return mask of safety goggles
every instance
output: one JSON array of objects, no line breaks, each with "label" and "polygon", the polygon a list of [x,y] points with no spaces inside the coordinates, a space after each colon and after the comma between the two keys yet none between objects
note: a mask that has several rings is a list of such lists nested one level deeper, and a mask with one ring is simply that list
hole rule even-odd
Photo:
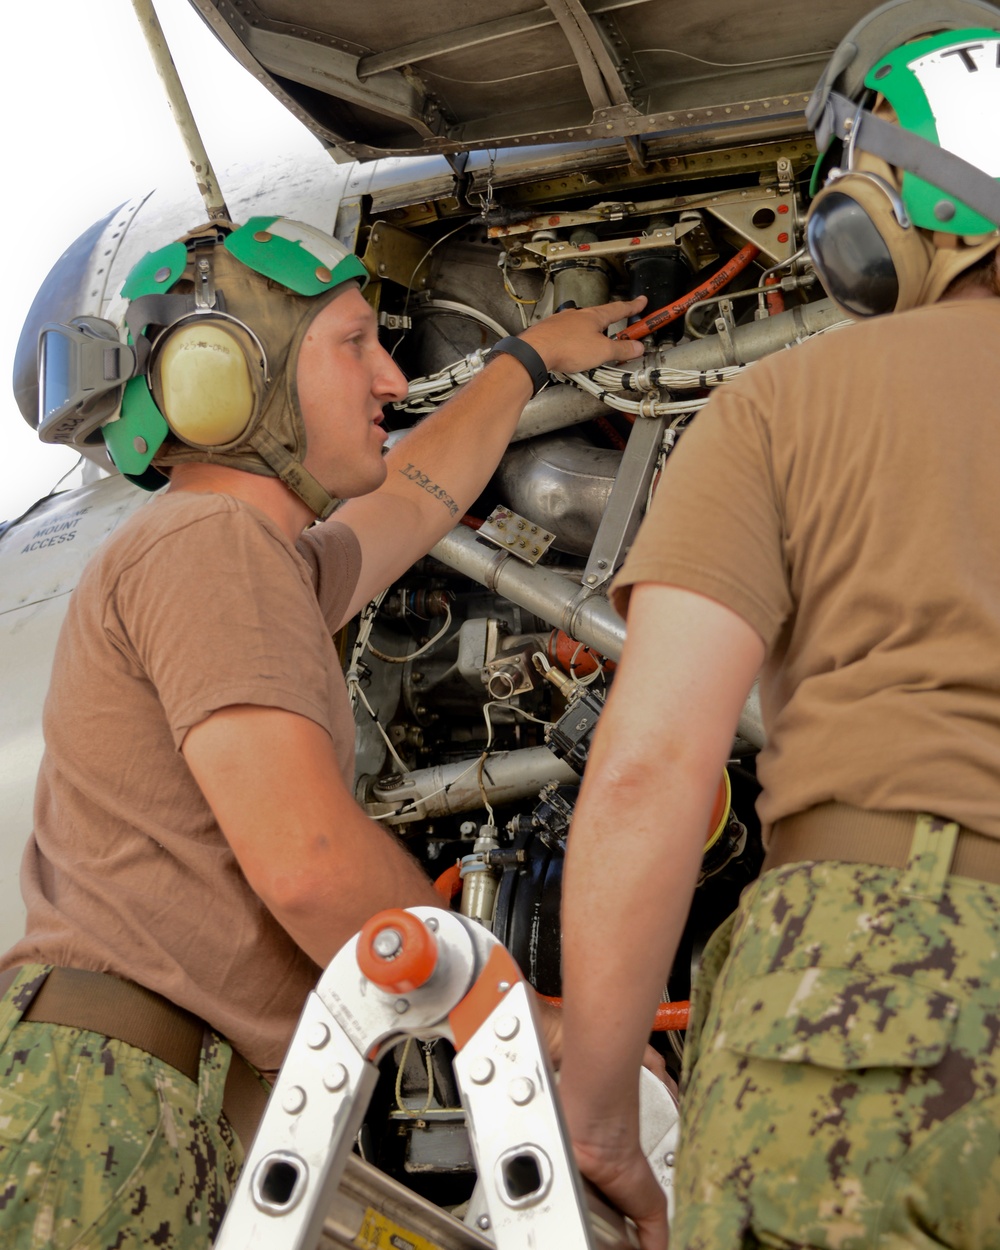
[{"label": "safety goggles", "polygon": [[125,383],[135,375],[137,358],[133,347],[120,341],[117,329],[110,321],[81,315],[67,324],[48,323],[42,327],[39,339],[39,437],[43,442],[81,444],[117,411]]}]

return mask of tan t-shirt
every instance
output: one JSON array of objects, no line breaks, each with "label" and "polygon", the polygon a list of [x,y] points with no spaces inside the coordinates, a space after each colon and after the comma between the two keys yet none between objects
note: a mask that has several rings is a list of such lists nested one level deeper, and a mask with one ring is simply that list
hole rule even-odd
[{"label": "tan t-shirt", "polygon": [[1000,299],[949,302],[840,329],[758,363],[714,397],[672,454],[649,514],[615,587],[617,605],[623,611],[629,585],[642,582],[674,584],[704,594],[734,609],[758,631],[768,647],[760,688],[768,744],[759,759],[763,824],[831,799],[868,809],[929,811],[1000,838]]},{"label": "tan t-shirt", "polygon": [[179,750],[187,730],[221,707],[242,702],[285,709],[310,718],[330,733],[345,780],[353,785],[354,726],[331,633],[341,624],[360,572],[360,547],[351,529],[333,522],[307,532],[296,549],[263,513],[226,495],[175,493],[152,500],[106,541],[85,571],[72,599],[57,647],[43,722],[46,744],[36,797],[35,828],[22,865],[22,888],[28,908],[27,936],[0,961],[2,968],[34,961],[110,972],[154,989],[207,1021],[264,1071],[278,1068],[305,999],[320,973],[251,891]]}]

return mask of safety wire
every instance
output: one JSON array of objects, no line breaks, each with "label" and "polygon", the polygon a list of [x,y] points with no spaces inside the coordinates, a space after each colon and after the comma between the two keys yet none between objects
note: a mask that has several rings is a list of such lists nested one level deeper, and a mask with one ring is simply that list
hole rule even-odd
[{"label": "safety wire", "polygon": [[403,664],[411,660],[424,655],[434,647],[447,633],[452,623],[452,616],[450,603],[445,604],[445,622],[439,631],[416,650],[408,654],[397,656],[390,655],[381,651],[372,644],[368,643],[368,649],[372,655],[386,663]]},{"label": "safety wire", "polygon": [[369,701],[361,685],[361,677],[360,666],[363,654],[370,645],[370,637],[378,611],[388,591],[388,588],[367,604],[360,614],[359,632],[352,652],[349,666],[346,675],[346,681],[353,715],[357,710],[358,702],[362,704],[386,745],[392,758],[401,772],[405,774],[411,771],[400,757]]},{"label": "safety wire", "polygon": [[[398,1065],[395,1083],[395,1096],[398,1109],[407,1116],[418,1118],[430,1111],[435,1095],[435,1086],[432,1057],[434,1042],[423,1042],[423,1046],[428,1085],[427,1097],[424,1105],[420,1110],[407,1106],[403,1099],[402,1086],[405,1066],[414,1038],[411,1036],[406,1039],[402,1055]],[[443,1110],[458,1110],[461,1108],[443,1108]]]}]

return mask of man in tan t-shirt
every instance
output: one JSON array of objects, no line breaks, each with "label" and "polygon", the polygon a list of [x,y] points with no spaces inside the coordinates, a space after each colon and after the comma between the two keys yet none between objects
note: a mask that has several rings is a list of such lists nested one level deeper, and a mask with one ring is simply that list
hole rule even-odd
[{"label": "man in tan t-shirt", "polygon": [[979,123],[999,106],[1000,12],[984,3],[926,6],[901,0],[875,11],[845,39],[812,101],[813,124],[849,142],[810,209],[807,243],[828,292],[852,316],[871,319],[757,364],[718,394],[683,437],[613,592],[630,631],[611,696],[600,720],[569,839],[564,894],[564,1044],[561,1090],[580,1167],[637,1221],[643,1250],[667,1247],[665,1203],[639,1148],[636,1126],[639,1055],[686,920],[713,800],[745,697],[758,669],[767,744],[759,759],[760,811],[768,852],[763,873],[706,948],[694,998],[681,1093],[682,1126],[670,1246],[728,1250],[751,1246],[1000,1245],[1000,1073],[996,1043],[1000,1007],[1000,509],[998,502],[1000,356],[999,162]]},{"label": "man in tan t-shirt", "polygon": [[22,876],[28,932],[0,964],[0,1242],[16,1247],[156,1245],[202,1250],[216,1232],[248,1142],[256,1074],[278,1068],[304,1000],[323,966],[366,919],[383,908],[436,903],[438,897],[417,863],[353,801],[353,721],[331,634],[449,530],[486,485],[527,401],[549,376],[634,357],[641,348],[608,340],[604,331],[642,306],[640,301],[560,313],[497,345],[480,375],[385,454],[382,406],[406,396],[406,379],[380,344],[362,263],[322,231],[280,218],[257,218],[240,227],[216,222],[140,260],[123,287],[128,344],[109,322],[47,327],[42,353],[42,437],[71,442],[102,436],[120,470],[147,488],[170,484],[103,545],[79,582],[60,638],[45,716],[46,751]]}]

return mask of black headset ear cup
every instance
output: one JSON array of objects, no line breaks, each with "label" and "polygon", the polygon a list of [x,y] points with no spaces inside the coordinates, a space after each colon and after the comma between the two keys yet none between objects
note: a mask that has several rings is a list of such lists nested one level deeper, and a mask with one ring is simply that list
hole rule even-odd
[{"label": "black headset ear cup", "polygon": [[900,224],[893,206],[892,190],[873,176],[858,172],[839,175],[821,189],[811,204],[806,227],[807,246],[820,279],[831,298],[853,316],[862,318],[915,308],[930,266],[931,250],[916,228]]},{"label": "black headset ear cup", "polygon": [[240,443],[249,433],[260,410],[266,371],[259,343],[239,322],[214,315],[197,315],[168,330],[154,346],[154,356],[150,372],[151,387],[155,400],[174,435],[186,444],[203,449],[223,449]]}]

